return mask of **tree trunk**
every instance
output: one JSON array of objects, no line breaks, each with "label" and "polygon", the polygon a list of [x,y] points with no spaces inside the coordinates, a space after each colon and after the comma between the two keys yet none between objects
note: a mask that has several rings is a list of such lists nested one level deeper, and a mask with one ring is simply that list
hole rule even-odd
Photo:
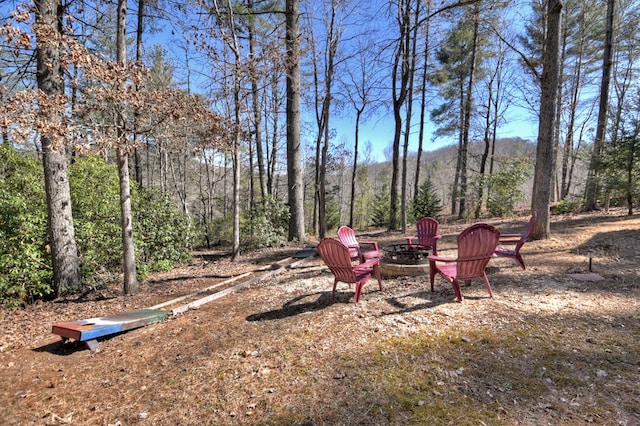
[{"label": "tree trunk", "polygon": [[404,142],[403,148],[402,167],[401,196],[401,232],[406,233],[407,229],[408,175],[408,148],[411,131],[411,124],[412,120],[414,84],[416,58],[417,54],[417,42],[418,26],[420,11],[420,2],[416,2],[414,12],[414,23],[411,23],[413,30],[409,32],[410,54],[408,58],[409,62],[407,65],[408,78],[407,87],[407,97],[406,104]]},{"label": "tree trunk", "polygon": [[354,226],[354,215],[356,195],[356,188],[357,172],[358,158],[359,136],[359,130],[360,122],[363,110],[364,110],[364,105],[363,108],[356,110],[354,154],[352,169],[351,180],[351,195],[350,200],[349,221],[349,225],[352,229]]},{"label": "tree trunk", "polygon": [[463,218],[466,213],[466,195],[467,191],[468,159],[468,154],[469,138],[471,114],[473,105],[473,93],[475,82],[475,69],[478,46],[479,16],[480,11],[478,2],[476,3],[474,13],[474,25],[473,42],[470,61],[470,67],[468,83],[464,105],[463,114],[462,142],[460,156],[460,191],[459,218]]},{"label": "tree trunk", "polygon": [[[414,196],[418,195],[420,184],[420,172],[424,141],[425,116],[426,108],[426,95],[428,76],[430,25],[430,20],[428,20],[423,24],[426,26],[425,33],[424,61],[422,69],[420,111],[420,123],[418,141],[418,146],[416,162],[416,168],[414,180]],[[431,2],[426,2],[427,11],[426,12],[428,17],[430,13]]]},{"label": "tree trunk", "polygon": [[388,230],[397,230],[398,226],[398,199],[401,192],[401,178],[400,145],[402,129],[402,122],[401,109],[405,102],[407,95],[407,88],[409,77],[408,67],[410,50],[410,8],[411,0],[404,0],[398,3],[398,13],[399,35],[394,58],[392,80],[392,94],[394,121],[394,133],[392,167],[392,178],[390,192],[389,225]]},{"label": "tree trunk", "polygon": [[287,166],[288,197],[290,212],[288,240],[303,243],[305,235],[304,222],[304,192],[302,170],[302,154],[300,134],[300,59],[299,0],[286,0],[286,37],[287,59],[287,101],[286,108],[287,124]]},{"label": "tree trunk", "polygon": [[[136,60],[138,63],[142,63],[142,58],[143,54],[142,50],[143,46],[143,40],[144,28],[143,24],[144,18],[144,10],[145,0],[138,0],[137,24],[136,35]],[[137,125],[139,113],[136,110],[134,118],[134,128],[133,132],[134,144],[134,150],[133,154],[134,164],[134,178],[140,188],[143,186],[141,166],[141,157],[137,145],[137,140],[138,136],[137,131]]]},{"label": "tree trunk", "polygon": [[585,203],[584,210],[589,211],[596,209],[597,196],[599,189],[599,173],[601,158],[603,147],[607,120],[609,91],[612,63],[613,24],[615,0],[608,0],[607,5],[607,20],[605,43],[603,57],[603,63],[599,102],[599,108],[596,132],[586,185]]},{"label": "tree trunk", "polygon": [[[262,139],[261,118],[262,114],[260,100],[260,90],[258,86],[258,80],[255,53],[255,19],[250,18],[248,28],[250,67],[251,86],[253,110],[254,128],[254,137],[256,149],[256,154],[258,166],[258,175],[260,187],[260,193],[263,203],[267,193],[267,183],[265,167],[264,154],[262,144]],[[254,0],[247,0],[247,7],[250,13],[254,11]]]},{"label": "tree trunk", "polygon": [[[136,269],[132,219],[131,200],[129,169],[125,128],[124,117],[118,116],[118,141],[121,146],[117,148],[121,212],[121,220],[123,252],[124,292],[127,296],[136,293],[139,289]],[[127,0],[118,0],[117,9],[117,34],[116,38],[117,62],[121,64],[126,64],[126,40],[125,36],[126,24],[127,4]]]},{"label": "tree trunk", "polygon": [[540,112],[534,181],[533,185],[532,210],[537,213],[537,221],[532,235],[532,239],[549,239],[550,229],[549,205],[551,194],[551,174],[554,169],[554,134],[556,115],[556,108],[559,72],[559,53],[561,22],[561,13],[563,5],[561,0],[550,0],[547,6],[547,27],[543,63],[543,70],[541,80],[541,91]]},{"label": "tree trunk", "polygon": [[[42,146],[45,187],[48,215],[48,225],[53,273],[53,294],[57,297],[67,289],[78,289],[81,285],[81,278],[73,220],[70,190],[67,172],[67,164],[64,147],[55,146],[54,142],[49,135],[43,133],[40,137]],[[60,47],[56,42],[49,39],[38,38],[36,45],[37,71],[37,88],[47,96],[54,97],[64,94],[63,79],[60,58]],[[46,28],[54,34],[62,34],[62,6],[59,0],[36,0],[36,23]]]}]

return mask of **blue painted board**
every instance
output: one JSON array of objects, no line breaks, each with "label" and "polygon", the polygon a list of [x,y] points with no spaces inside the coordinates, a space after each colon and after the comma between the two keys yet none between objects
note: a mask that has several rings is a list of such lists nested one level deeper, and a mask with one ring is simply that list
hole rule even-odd
[{"label": "blue painted board", "polygon": [[79,341],[87,341],[141,327],[150,324],[159,322],[168,316],[168,312],[160,310],[144,309],[130,312],[102,317],[91,318],[69,322],[61,322],[53,325],[52,332],[65,338],[70,338]]}]

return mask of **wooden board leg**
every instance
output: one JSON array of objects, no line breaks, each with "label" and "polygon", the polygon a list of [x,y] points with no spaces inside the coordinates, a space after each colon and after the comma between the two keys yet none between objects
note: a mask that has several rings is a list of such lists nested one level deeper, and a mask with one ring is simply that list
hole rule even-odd
[{"label": "wooden board leg", "polygon": [[92,340],[87,340],[85,341],[88,348],[93,352],[95,352],[98,348],[98,343],[97,339],[90,339]]}]

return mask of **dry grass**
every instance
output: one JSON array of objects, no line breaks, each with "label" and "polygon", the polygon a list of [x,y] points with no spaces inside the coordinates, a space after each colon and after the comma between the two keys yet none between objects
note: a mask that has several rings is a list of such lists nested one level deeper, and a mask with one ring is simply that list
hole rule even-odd
[{"label": "dry grass", "polygon": [[[372,283],[366,285],[360,305],[353,304],[353,290],[341,283],[336,301],[330,295],[332,276],[311,267],[281,274],[270,280],[160,323],[100,341],[100,350],[93,354],[80,345],[63,344],[49,332],[53,322],[133,310],[209,284],[215,277],[261,266],[290,254],[291,248],[257,253],[232,266],[226,258],[156,277],[143,286],[143,293],[133,298],[106,296],[80,302],[46,303],[4,315],[1,322],[5,333],[0,343],[0,403],[5,409],[3,424],[153,425],[423,425],[428,424],[485,425],[633,425],[640,423],[640,315],[638,311],[640,218],[612,214],[556,218],[552,224],[553,240],[528,242],[523,250],[528,269],[523,272],[507,259],[494,260],[488,274],[496,296],[492,301],[480,281],[463,288],[465,303],[455,304],[451,287],[438,280],[434,294],[429,291],[428,277],[387,279],[383,293]],[[605,278],[601,282],[576,281],[565,274],[587,271],[587,249],[595,249],[594,270]],[[465,224],[443,224],[442,255],[454,247],[455,235]],[[526,218],[494,223],[507,233],[524,227]],[[402,239],[402,235],[375,235],[383,245]]]}]

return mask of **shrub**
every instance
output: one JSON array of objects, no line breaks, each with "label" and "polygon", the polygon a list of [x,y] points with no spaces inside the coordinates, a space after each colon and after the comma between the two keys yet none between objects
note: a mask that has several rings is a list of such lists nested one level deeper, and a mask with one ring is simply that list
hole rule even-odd
[{"label": "shrub", "polygon": [[52,293],[51,282],[52,274],[50,257],[47,252],[47,224],[42,165],[37,159],[25,155],[6,145],[0,145],[0,304],[4,307],[14,307],[24,302],[44,297]]},{"label": "shrub", "polygon": [[288,227],[289,212],[287,206],[281,201],[269,195],[261,202],[256,203],[255,207],[246,212],[241,219],[240,234],[240,242],[243,247],[250,250],[265,247],[270,247],[281,244],[286,243],[286,234]]},{"label": "shrub", "polygon": [[515,205],[526,200],[526,196],[520,187],[528,178],[530,173],[527,159],[521,159],[505,166],[498,172],[486,177],[488,192],[487,205],[487,209],[492,216],[501,217],[507,216],[513,213]]},{"label": "shrub", "polygon": [[136,248],[136,254],[141,272],[147,270],[151,272],[170,269],[174,264],[185,262],[191,258],[191,250],[195,244],[196,238],[196,229],[190,217],[179,210],[173,202],[157,190],[140,189],[136,191],[137,196],[133,197],[132,207],[134,218],[134,236]]},{"label": "shrub", "polygon": [[122,241],[121,237],[118,172],[115,166],[106,164],[103,159],[97,156],[79,157],[69,168],[69,174],[76,239],[84,284],[95,286],[103,281],[102,277],[107,272],[119,271],[122,260]]},{"label": "shrub", "polygon": [[581,198],[573,196],[567,196],[558,202],[552,209],[552,213],[557,214],[577,213],[582,209],[583,205],[583,201]]}]

